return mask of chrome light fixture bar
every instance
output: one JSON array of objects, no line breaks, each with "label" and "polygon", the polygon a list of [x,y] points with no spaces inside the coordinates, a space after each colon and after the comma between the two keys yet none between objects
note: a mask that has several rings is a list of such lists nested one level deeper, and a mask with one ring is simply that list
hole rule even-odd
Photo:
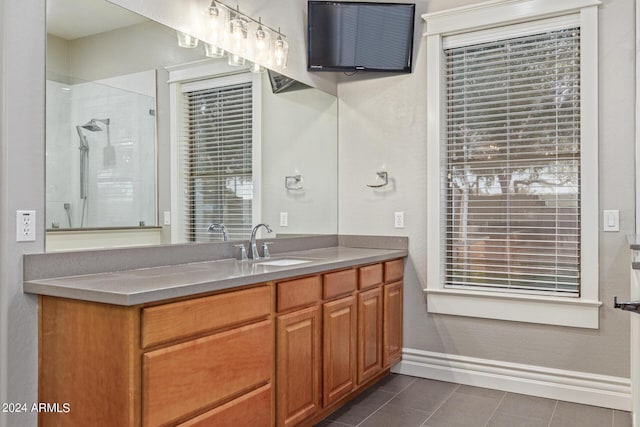
[{"label": "chrome light fixture bar", "polygon": [[[251,72],[264,72],[266,68],[279,69],[286,69],[289,46],[280,29],[276,30],[262,23],[261,18],[255,19],[241,12],[238,6],[234,9],[218,0],[212,0],[209,6],[202,14],[204,22],[195,23],[197,27],[203,29],[198,35],[203,43],[206,56],[214,58],[221,58],[227,52],[229,64],[241,66],[245,64],[247,59],[251,64]],[[178,32],[181,47],[197,47],[198,38],[185,32]]]}]

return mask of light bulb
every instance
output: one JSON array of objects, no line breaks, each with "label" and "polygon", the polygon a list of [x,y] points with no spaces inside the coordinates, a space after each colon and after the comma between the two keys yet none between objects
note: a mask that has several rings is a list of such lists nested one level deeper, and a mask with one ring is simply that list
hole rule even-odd
[{"label": "light bulb", "polygon": [[247,29],[245,21],[237,17],[230,21],[230,32],[232,45],[232,49],[235,53],[239,54],[243,54],[246,48]]},{"label": "light bulb", "polygon": [[228,59],[228,64],[232,66],[244,66],[246,61],[244,57],[240,55],[233,53],[229,52]]},{"label": "light bulb", "polygon": [[178,43],[179,46],[185,48],[194,48],[198,46],[198,39],[185,32],[177,31],[177,35]]},{"label": "light bulb", "polygon": [[280,34],[278,34],[278,37],[275,42],[274,53],[275,60],[275,64],[277,67],[284,68],[286,67],[288,52],[288,43],[284,40],[282,38]]},{"label": "light bulb", "polygon": [[212,0],[211,4],[208,10],[209,18],[208,16],[209,30],[209,41],[212,43],[219,43],[223,38],[224,34],[223,29],[224,25],[221,24],[224,22],[224,13],[217,7],[216,2]]},{"label": "light bulb", "polygon": [[257,63],[252,63],[251,66],[250,71],[254,73],[263,73],[267,70],[264,67]]},{"label": "light bulb", "polygon": [[220,58],[224,56],[225,51],[221,48],[220,47],[210,43],[204,43],[205,47],[205,53],[207,57],[216,58]]}]

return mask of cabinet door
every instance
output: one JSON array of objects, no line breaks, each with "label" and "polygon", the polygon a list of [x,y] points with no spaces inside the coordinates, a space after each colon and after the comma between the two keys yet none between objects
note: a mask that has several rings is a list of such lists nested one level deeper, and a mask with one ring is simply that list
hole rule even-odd
[{"label": "cabinet door", "polygon": [[383,307],[382,292],[381,286],[358,294],[358,383],[361,384],[376,375],[381,371],[383,366],[382,359],[382,311]]},{"label": "cabinet door", "polygon": [[398,362],[401,358],[402,354],[402,309],[403,305],[402,282],[396,282],[384,286],[384,305],[383,326],[384,330],[383,339],[383,365],[387,367]]},{"label": "cabinet door", "polygon": [[357,363],[356,352],[357,317],[356,308],[356,300],[354,295],[324,304],[323,309],[323,402],[326,406],[352,391],[356,384],[356,367]]},{"label": "cabinet door", "polygon": [[277,426],[290,426],[295,425],[315,413],[320,407],[320,394],[321,346],[320,306],[315,306],[277,317]]}]

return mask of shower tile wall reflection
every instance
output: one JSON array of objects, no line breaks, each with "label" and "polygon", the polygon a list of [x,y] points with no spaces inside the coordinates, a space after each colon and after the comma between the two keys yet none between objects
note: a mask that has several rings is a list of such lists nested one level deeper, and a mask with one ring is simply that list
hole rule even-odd
[{"label": "shower tile wall reflection", "polygon": [[[156,142],[155,97],[155,71],[151,71],[112,78],[98,82],[69,82],[63,77],[48,76],[47,85],[46,174],[47,187],[46,216],[47,229],[146,226],[156,226],[155,149]],[[82,167],[82,145],[86,147],[86,167]],[[86,198],[81,191],[83,181],[86,186]]]}]

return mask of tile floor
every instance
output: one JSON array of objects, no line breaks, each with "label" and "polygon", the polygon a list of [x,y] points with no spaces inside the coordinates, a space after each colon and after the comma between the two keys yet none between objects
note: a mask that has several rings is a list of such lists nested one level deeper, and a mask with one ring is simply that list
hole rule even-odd
[{"label": "tile floor", "polygon": [[536,397],[400,375],[391,374],[366,391],[355,399],[333,413],[315,427],[343,427],[347,426],[372,427],[631,427],[631,415],[627,412]]}]

